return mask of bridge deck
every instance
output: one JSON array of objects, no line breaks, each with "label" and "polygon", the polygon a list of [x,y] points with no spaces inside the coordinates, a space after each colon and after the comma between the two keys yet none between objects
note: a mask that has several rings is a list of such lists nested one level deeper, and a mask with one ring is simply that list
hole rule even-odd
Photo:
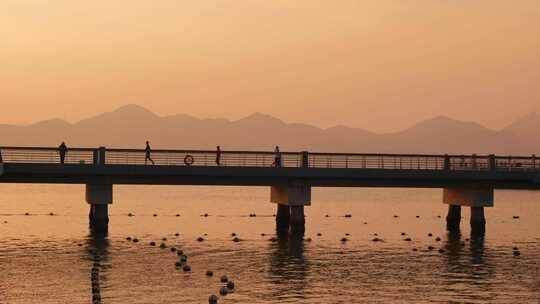
[{"label": "bridge deck", "polygon": [[[145,165],[145,151],[132,149],[97,149],[77,148],[69,149],[65,164],[60,164],[58,150],[53,148],[11,147],[1,147],[0,182],[9,183],[95,183],[177,185],[257,185],[262,186],[301,182],[314,186],[395,187],[443,187],[465,185],[484,185],[502,189],[540,189],[540,163],[535,156],[526,157],[483,155],[438,155],[331,153],[282,152],[282,167],[274,168],[274,152],[248,151],[222,151],[220,166],[216,164],[216,152],[196,150],[153,150],[151,155],[156,165]],[[184,161],[189,154],[194,162],[188,166]]]}]

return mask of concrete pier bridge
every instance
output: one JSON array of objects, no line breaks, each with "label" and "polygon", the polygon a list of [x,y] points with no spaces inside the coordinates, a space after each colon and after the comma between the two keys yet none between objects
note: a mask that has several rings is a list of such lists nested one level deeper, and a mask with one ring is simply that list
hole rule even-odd
[{"label": "concrete pier bridge", "polygon": [[86,148],[69,148],[64,163],[60,163],[59,149],[42,147],[0,147],[0,183],[86,184],[86,201],[89,205],[90,226],[96,229],[108,229],[108,205],[113,203],[113,185],[209,185],[268,186],[270,190],[270,201],[277,205],[276,225],[279,232],[289,231],[303,233],[305,228],[304,207],[311,204],[311,187],[386,187],[439,188],[443,190],[442,202],[448,205],[447,228],[452,231],[459,231],[462,205],[471,208],[470,222],[473,234],[484,234],[485,228],[484,207],[494,207],[494,189],[517,189],[540,190],[540,160],[535,156],[457,155],[383,154],[287,152],[281,152],[281,166],[274,166],[275,156],[274,152],[252,151],[221,151],[220,166],[216,163],[217,151],[191,150],[152,150],[151,156],[155,164],[145,163],[146,150],[128,149]]}]

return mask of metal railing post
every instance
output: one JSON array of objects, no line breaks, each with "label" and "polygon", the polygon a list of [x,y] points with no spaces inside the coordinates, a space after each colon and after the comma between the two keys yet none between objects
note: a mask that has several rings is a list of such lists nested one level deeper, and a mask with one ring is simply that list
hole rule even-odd
[{"label": "metal railing post", "polygon": [[451,167],[450,158],[448,154],[445,154],[444,159],[444,170],[446,171],[450,171],[451,169]]},{"label": "metal railing post", "polygon": [[98,161],[97,164],[100,165],[105,165],[106,163],[106,148],[102,146],[103,147],[99,147],[98,157]]},{"label": "metal railing post", "polygon": [[[533,169],[536,169],[536,156],[534,153],[532,156],[532,165]],[[1,161],[1,153],[0,155],[0,163]]]},{"label": "metal railing post", "polygon": [[302,151],[301,154],[301,158],[302,162],[301,167],[304,168],[308,168],[309,166],[309,152],[307,151]]},{"label": "metal railing post", "polygon": [[492,171],[496,171],[497,169],[496,163],[496,159],[494,154],[490,154],[492,155],[489,155],[489,170]]}]

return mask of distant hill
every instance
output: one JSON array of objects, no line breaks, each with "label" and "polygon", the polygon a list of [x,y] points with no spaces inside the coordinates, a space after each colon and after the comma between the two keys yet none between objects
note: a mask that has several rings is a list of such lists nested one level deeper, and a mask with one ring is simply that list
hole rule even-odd
[{"label": "distant hill", "polygon": [[146,139],[150,140],[154,148],[212,149],[219,144],[225,149],[272,150],[275,145],[279,145],[285,150],[297,150],[345,152],[427,153],[483,154],[487,153],[508,154],[540,154],[540,137],[535,134],[540,128],[540,115],[533,113],[519,120],[502,130],[491,130],[476,123],[459,121],[443,116],[420,122],[408,129],[395,133],[379,134],[360,129],[343,126],[337,126],[325,129],[305,124],[288,123],[266,114],[256,113],[236,121],[231,121],[224,119],[200,119],[184,114],[161,117],[138,105],[126,105],[114,111],[101,114],[72,124],[58,119],[49,120],[26,126],[0,125],[0,146],[57,146],[59,142],[64,141],[70,146],[98,147],[96,146],[142,148]]}]

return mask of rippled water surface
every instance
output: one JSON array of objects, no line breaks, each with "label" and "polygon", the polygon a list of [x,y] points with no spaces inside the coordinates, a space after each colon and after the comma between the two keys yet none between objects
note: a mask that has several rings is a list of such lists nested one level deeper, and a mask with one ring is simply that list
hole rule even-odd
[{"label": "rippled water surface", "polygon": [[[312,206],[306,208],[306,235],[304,240],[296,238],[275,238],[275,205],[269,203],[269,188],[205,187],[115,187],[115,203],[111,206],[110,229],[106,238],[90,235],[88,228],[88,207],[84,201],[84,186],[19,185],[0,185],[0,303],[92,303],[91,273],[94,251],[101,257],[100,280],[102,303],[208,303],[208,296],[219,292],[219,276],[225,274],[236,282],[236,292],[219,298],[219,303],[533,303],[540,303],[540,193],[521,191],[496,191],[495,208],[486,210],[487,232],[485,239],[469,240],[469,210],[463,210],[462,236],[449,236],[445,231],[446,206],[441,203],[441,190],[383,189],[314,189]],[[168,249],[150,246],[149,242],[161,243],[163,237],[167,247],[181,248],[187,255],[192,270],[189,274],[175,267],[176,255]],[[141,241],[135,243],[125,240],[127,236],[136,237]],[[211,278],[205,276],[206,270],[214,270],[215,276]],[[240,242],[232,242],[233,231],[241,238]],[[513,256],[513,247],[518,247],[521,255]],[[372,242],[375,233],[384,242]],[[349,234],[345,243],[339,240]],[[408,236],[413,242],[403,241]]]}]

